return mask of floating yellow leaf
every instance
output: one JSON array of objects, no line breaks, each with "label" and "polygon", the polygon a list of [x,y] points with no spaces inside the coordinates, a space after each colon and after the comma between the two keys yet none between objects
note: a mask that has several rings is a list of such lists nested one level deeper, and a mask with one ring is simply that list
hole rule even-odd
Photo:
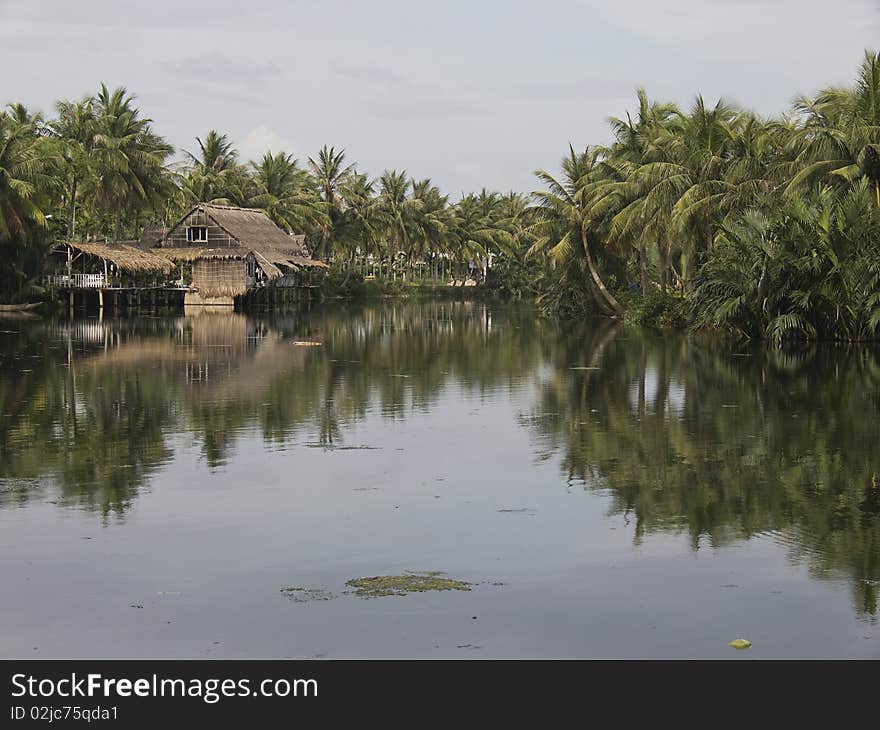
[{"label": "floating yellow leaf", "polygon": [[740,650],[744,650],[749,648],[753,645],[749,640],[741,638],[737,638],[728,644],[735,649]]}]

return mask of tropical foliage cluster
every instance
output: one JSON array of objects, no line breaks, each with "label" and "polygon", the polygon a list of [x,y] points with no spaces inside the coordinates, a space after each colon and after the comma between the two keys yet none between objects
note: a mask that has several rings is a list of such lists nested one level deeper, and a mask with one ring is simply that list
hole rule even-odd
[{"label": "tropical foliage cluster", "polygon": [[116,240],[136,238],[145,225],[169,225],[194,201],[262,208],[281,228],[307,234],[314,254],[335,264],[337,289],[344,292],[367,277],[383,281],[463,282],[468,273],[506,296],[536,295],[545,310],[564,316],[602,315],[639,321],[689,322],[693,327],[725,330],[750,339],[876,339],[880,310],[880,53],[866,51],[853,86],[826,88],[800,99],[780,118],[765,118],[721,100],[712,105],[699,95],[689,109],[653,100],[640,89],[635,112],[610,120],[612,142],[579,150],[570,146],[559,173],[537,170],[541,189],[528,195],[483,191],[452,200],[429,179],[414,179],[402,170],[387,170],[375,179],[358,170],[341,149],[327,146],[302,162],[289,153],[267,151],[260,160],[244,162],[228,136],[212,129],[175,163],[171,146],[157,133],[124,87],[58,105],[51,120],[13,103],[0,116],[0,293],[24,297],[39,275],[46,243],[59,237]]},{"label": "tropical foliage cluster", "polygon": [[[533,195],[537,208],[529,254],[541,255],[557,267],[544,296],[551,307],[592,304],[594,311],[613,316],[624,316],[634,289],[656,304],[673,295],[694,326],[726,329],[746,337],[764,337],[777,342],[792,338],[872,339],[877,337],[880,315],[880,53],[866,52],[853,87],[821,89],[815,96],[799,98],[782,118],[765,119],[720,100],[712,106],[699,96],[689,110],[651,100],[639,90],[637,112],[611,121],[614,142],[579,152],[571,148],[558,176],[540,170],[545,189]],[[656,310],[640,301],[636,308]]]}]

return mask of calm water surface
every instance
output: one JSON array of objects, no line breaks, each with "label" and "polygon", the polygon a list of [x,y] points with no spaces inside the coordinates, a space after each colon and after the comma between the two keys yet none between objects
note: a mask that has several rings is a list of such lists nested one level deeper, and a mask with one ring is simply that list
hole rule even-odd
[{"label": "calm water surface", "polygon": [[[880,575],[880,355],[864,349],[821,348],[782,354],[709,346],[600,323],[561,329],[528,310],[438,302],[320,309],[264,319],[208,311],[172,319],[57,321],[0,319],[0,657],[880,657],[877,597]],[[472,590],[361,599],[344,585],[349,578],[435,570],[473,584]],[[738,636],[752,640],[753,649],[736,653],[727,643]]]}]

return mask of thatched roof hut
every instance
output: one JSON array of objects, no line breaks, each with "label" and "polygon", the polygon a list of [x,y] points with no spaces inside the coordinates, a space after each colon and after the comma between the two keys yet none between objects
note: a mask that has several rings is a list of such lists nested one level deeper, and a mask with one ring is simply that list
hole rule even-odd
[{"label": "thatched roof hut", "polygon": [[[229,248],[243,248],[254,252],[258,259],[273,264],[280,276],[280,268],[289,268],[295,271],[304,268],[327,268],[326,264],[311,258],[303,235],[290,235],[277,226],[262,210],[246,208],[199,203],[178,221],[161,240],[160,247],[177,251],[201,243],[206,249]],[[178,254],[181,260],[193,260],[190,254]],[[188,229],[194,228],[200,231],[195,239]],[[268,278],[275,278],[268,270]]]},{"label": "thatched roof hut", "polygon": [[191,208],[161,239],[156,248],[150,249],[156,255],[176,264],[190,264],[192,285],[198,294],[199,303],[232,303],[232,298],[245,294],[248,290],[276,280],[284,281],[289,274],[312,268],[326,268],[326,264],[311,259],[305,244],[305,236],[288,234],[280,228],[261,210],[200,203]]}]

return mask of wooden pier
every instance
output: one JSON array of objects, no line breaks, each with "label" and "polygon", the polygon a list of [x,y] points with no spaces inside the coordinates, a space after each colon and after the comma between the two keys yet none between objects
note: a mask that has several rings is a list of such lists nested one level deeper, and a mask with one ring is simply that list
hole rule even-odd
[{"label": "wooden pier", "polygon": [[[185,304],[186,295],[192,292],[192,288],[183,286],[126,287],[89,286],[59,286],[59,299],[66,302],[68,311],[72,314],[101,313],[116,316],[142,313],[159,314],[171,314],[197,309],[200,305]],[[276,287],[270,285],[249,290],[246,294],[232,298],[229,306],[230,310],[258,314],[279,310],[289,309],[311,304],[318,299],[320,287],[315,285]]]},{"label": "wooden pier", "polygon": [[152,287],[66,287],[62,296],[66,298],[68,310],[72,313],[106,312],[114,314],[179,312],[183,311],[185,294],[191,290],[187,287],[161,286]]}]

